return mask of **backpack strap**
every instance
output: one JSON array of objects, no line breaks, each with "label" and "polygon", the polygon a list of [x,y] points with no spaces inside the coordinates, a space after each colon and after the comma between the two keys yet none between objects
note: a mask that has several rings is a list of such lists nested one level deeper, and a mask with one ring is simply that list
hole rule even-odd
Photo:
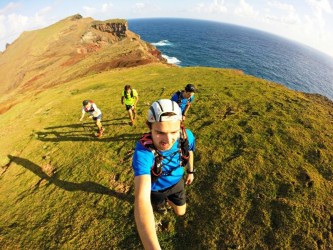
[{"label": "backpack strap", "polygon": [[185,167],[187,164],[189,160],[189,143],[187,133],[185,127],[183,123],[181,123],[180,141],[181,160],[181,166]]},{"label": "backpack strap", "polygon": [[[182,101],[182,99],[184,99],[186,98],[182,98],[182,93],[183,91],[178,90],[176,93],[178,98],[177,101],[178,105],[180,106],[180,105]],[[192,103],[190,103],[190,98],[188,98],[186,99],[187,101],[186,106],[188,106]]]},{"label": "backpack strap", "polygon": [[156,182],[158,177],[160,177],[162,174],[162,164],[163,156],[158,152],[160,151],[156,150],[153,144],[151,133],[146,133],[141,137],[140,142],[144,147],[148,149],[153,153],[154,157],[154,163],[151,168],[151,178],[152,182]]},{"label": "backpack strap", "polygon": [[178,98],[177,101],[178,105],[182,104],[181,103],[182,97],[182,93],[179,89],[176,93]]}]

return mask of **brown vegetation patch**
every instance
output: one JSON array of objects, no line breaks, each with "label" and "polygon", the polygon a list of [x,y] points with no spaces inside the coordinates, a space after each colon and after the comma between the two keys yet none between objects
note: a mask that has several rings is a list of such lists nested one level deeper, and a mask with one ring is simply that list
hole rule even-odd
[{"label": "brown vegetation patch", "polygon": [[236,69],[232,69],[233,73],[237,74],[238,75],[244,75],[244,72],[241,70]]},{"label": "brown vegetation patch", "polygon": [[161,52],[159,50],[155,49],[156,50],[151,50],[150,53],[154,56],[159,58],[161,56]]},{"label": "brown vegetation patch", "polygon": [[54,57],[58,56],[58,54],[54,52],[49,51],[46,52],[48,53],[49,52],[50,54],[46,54],[45,57],[48,58],[49,58],[53,59]]},{"label": "brown vegetation patch", "polygon": [[0,114],[4,114],[5,113],[17,104],[17,102],[11,102],[13,103],[0,104]]},{"label": "brown vegetation patch", "polygon": [[127,193],[129,191],[130,187],[124,183],[120,182],[119,179],[119,175],[111,175],[109,179],[109,185],[111,188],[111,189],[121,193]]},{"label": "brown vegetation patch", "polygon": [[7,163],[4,167],[3,165],[0,169],[0,176],[2,176],[7,170],[10,166],[11,162]]},{"label": "brown vegetation patch", "polygon": [[95,52],[99,50],[101,46],[98,44],[88,44],[86,45],[81,47],[77,49],[77,53],[80,54],[84,54],[82,55],[89,53]]},{"label": "brown vegetation patch", "polygon": [[50,164],[48,163],[41,166],[43,172],[50,177],[55,173],[55,168]]},{"label": "brown vegetation patch", "polygon": [[68,60],[62,64],[60,65],[63,66],[71,66],[84,59],[85,57],[84,53],[80,53],[78,54],[73,55],[69,60]]},{"label": "brown vegetation patch", "polygon": [[37,75],[30,79],[30,80],[23,84],[22,89],[27,89],[33,85],[33,83],[34,83],[41,78],[45,76],[44,74],[40,74],[38,75]]},{"label": "brown vegetation patch", "polygon": [[88,70],[89,72],[93,71],[98,72],[100,72],[116,68],[127,68],[132,67],[153,63],[154,61],[150,59],[134,59],[122,58],[118,58],[120,59],[116,59],[110,62],[101,63],[93,66]]}]

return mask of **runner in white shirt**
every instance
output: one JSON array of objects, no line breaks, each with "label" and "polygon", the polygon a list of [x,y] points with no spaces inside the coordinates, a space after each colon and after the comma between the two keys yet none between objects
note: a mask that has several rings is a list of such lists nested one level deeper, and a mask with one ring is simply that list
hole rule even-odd
[{"label": "runner in white shirt", "polygon": [[96,125],[98,128],[98,130],[97,137],[101,138],[104,130],[101,123],[102,113],[101,111],[93,101],[89,100],[84,100],[83,103],[82,110],[82,114],[80,120],[81,121],[82,121],[85,115],[85,113],[88,113],[90,118],[92,118],[95,122],[96,120]]}]

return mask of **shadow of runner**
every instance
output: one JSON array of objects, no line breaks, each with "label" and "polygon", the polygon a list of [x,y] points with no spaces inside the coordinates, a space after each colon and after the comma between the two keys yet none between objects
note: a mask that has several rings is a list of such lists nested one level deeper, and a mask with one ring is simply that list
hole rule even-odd
[{"label": "shadow of runner", "polygon": [[[62,125],[46,127],[45,129],[48,130],[60,129],[67,128],[74,129],[87,128],[90,130],[97,130],[96,126],[94,121],[83,121],[83,122],[71,124]],[[103,127],[108,127],[112,125],[127,124],[126,120],[127,122],[128,117],[127,116],[125,117],[117,118],[106,120],[102,120]],[[118,122],[120,120],[125,122],[121,123]],[[113,122],[114,121],[116,122]]]},{"label": "shadow of runner", "polygon": [[66,141],[96,141],[101,142],[120,141],[124,141],[126,140],[135,142],[139,140],[141,138],[142,134],[123,134],[118,136],[112,137],[103,136],[102,138],[99,138],[95,136],[90,133],[83,133],[79,135],[75,134],[72,132],[64,132],[53,131],[49,132],[36,132],[35,135],[36,135],[38,140],[43,141],[57,142]]},{"label": "shadow of runner", "polygon": [[113,196],[119,199],[132,203],[135,201],[133,195],[121,193],[117,192],[106,187],[100,184],[90,181],[86,181],[79,183],[75,183],[58,179],[56,176],[50,176],[43,172],[41,168],[36,164],[26,159],[10,155],[8,155],[9,160],[10,158],[10,163],[14,162],[15,163],[24,167],[29,170],[42,179],[46,180],[51,183],[64,190],[73,192],[74,191],[81,191],[106,195]]},{"label": "shadow of runner", "polygon": [[[41,141],[61,142],[62,141],[96,141],[100,142],[119,141],[129,140],[130,141],[135,141],[139,140],[142,134],[124,134],[112,137],[108,137],[105,133],[102,138],[96,137],[97,130],[95,129],[95,125],[92,123],[80,123],[78,124],[71,124],[59,126],[47,127],[43,130],[47,131],[38,131],[34,133],[36,138]],[[128,122],[124,123],[128,125]]]}]

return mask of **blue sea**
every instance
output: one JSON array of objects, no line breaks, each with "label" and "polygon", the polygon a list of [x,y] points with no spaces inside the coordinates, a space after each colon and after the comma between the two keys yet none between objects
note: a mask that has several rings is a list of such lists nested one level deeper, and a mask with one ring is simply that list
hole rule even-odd
[{"label": "blue sea", "polygon": [[247,74],[273,81],[284,85],[292,89],[304,92],[321,94],[333,100],[333,58],[312,48],[275,35],[257,30],[235,25],[209,21],[186,19],[174,19],[158,18],[156,19],[133,19],[128,21],[130,30],[140,35],[142,39],[156,46],[162,53],[169,63],[173,63],[182,67],[195,66],[203,66],[223,68],[230,68],[241,69]]}]

